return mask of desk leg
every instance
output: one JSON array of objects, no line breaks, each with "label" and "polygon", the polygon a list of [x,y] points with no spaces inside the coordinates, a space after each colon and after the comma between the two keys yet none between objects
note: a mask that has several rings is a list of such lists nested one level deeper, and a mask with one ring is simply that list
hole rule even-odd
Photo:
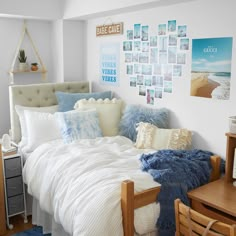
[{"label": "desk leg", "polygon": [[229,224],[236,224],[236,220],[232,215],[232,217],[226,214],[222,213],[219,211],[215,210],[211,208],[209,208],[204,204],[195,200],[191,199],[191,205],[192,209],[193,209],[198,212],[204,215],[209,217],[223,222]]}]

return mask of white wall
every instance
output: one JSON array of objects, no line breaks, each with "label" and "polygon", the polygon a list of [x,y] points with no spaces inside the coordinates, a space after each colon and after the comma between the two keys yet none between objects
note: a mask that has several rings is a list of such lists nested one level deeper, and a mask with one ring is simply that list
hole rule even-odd
[{"label": "white wall", "polygon": [[2,13],[3,14],[11,15],[16,16],[30,17],[42,19],[58,19],[62,18],[64,7],[64,0],[42,0],[38,1],[26,0],[0,0],[0,17]]},{"label": "white wall", "polygon": [[[0,18],[0,26],[1,30],[0,47],[1,54],[0,61],[0,105],[1,109],[0,126],[0,138],[2,134],[8,132],[10,126],[9,115],[9,104],[8,87],[10,83],[9,78],[8,72],[10,69],[20,37],[22,30],[23,24],[23,20],[19,19],[14,19]],[[41,57],[48,71],[47,76],[49,82],[54,80],[53,77],[54,74],[52,68],[52,39],[51,41],[52,33],[52,26],[51,22],[45,21],[31,20],[27,20],[27,27],[33,40],[35,45],[38,50]],[[22,84],[37,83],[46,82],[41,80],[41,74],[17,74],[14,76],[15,84]],[[36,57],[29,41],[28,37],[25,37],[21,48],[25,49],[27,56],[27,60],[29,64],[36,61]],[[18,65],[18,59],[16,62],[16,68]]]},{"label": "white wall", "polygon": [[85,26],[86,26],[84,21],[78,21],[64,20],[63,23],[63,57],[64,65],[63,63],[64,71],[64,76],[63,76],[65,81],[81,80],[85,80],[85,75],[86,51],[85,47],[86,43],[86,39],[85,41],[86,35]]},{"label": "white wall", "polygon": [[[120,36],[95,37],[95,33],[96,25],[101,25],[106,21],[107,17],[93,19],[88,21],[87,32],[87,75],[88,79],[94,82],[95,90],[106,90],[111,89],[128,103],[145,104],[145,98],[138,95],[137,89],[129,87],[129,79],[125,72],[124,54],[122,51],[122,43],[126,38],[126,29],[132,29],[135,23],[146,24],[150,26],[149,32],[157,32],[157,25],[164,22],[175,19],[179,25],[183,24],[187,24],[187,32],[191,42],[191,38],[224,37],[232,37],[236,38],[235,18],[236,0],[228,0],[227,3],[223,0],[200,0],[198,1],[165,7],[161,7],[130,13],[110,16],[113,22],[124,22],[124,35]],[[191,66],[191,43],[189,52],[187,56],[187,64],[184,69],[182,78],[174,81],[172,94],[164,94],[163,99],[158,101],[154,107],[167,107],[170,111],[170,121],[171,127],[184,127],[194,131],[193,142],[195,148],[200,148],[210,150],[224,157],[225,156],[226,142],[225,132],[228,132],[228,116],[235,115],[236,91],[236,73],[235,42],[233,48],[231,83],[231,93],[230,100],[216,100],[194,97],[189,96],[190,92]],[[105,42],[120,42],[121,49],[120,58],[120,87],[101,86],[99,83],[99,54],[100,44]]]},{"label": "white wall", "polygon": [[57,20],[52,23],[52,35],[51,39],[52,45],[52,50],[53,66],[53,70],[54,74],[53,78],[53,82],[63,82],[64,80],[64,69],[63,62],[64,64],[63,51],[63,20]]},{"label": "white wall", "polygon": [[64,14],[63,18],[66,19],[76,18],[79,19],[86,19],[110,15],[118,14],[126,12],[130,12],[136,10],[143,10],[147,8],[152,8],[157,6],[168,5],[174,4],[182,2],[197,1],[195,0],[140,0],[101,0],[97,1],[93,0],[85,0],[87,1],[79,0],[65,0],[64,7]]}]

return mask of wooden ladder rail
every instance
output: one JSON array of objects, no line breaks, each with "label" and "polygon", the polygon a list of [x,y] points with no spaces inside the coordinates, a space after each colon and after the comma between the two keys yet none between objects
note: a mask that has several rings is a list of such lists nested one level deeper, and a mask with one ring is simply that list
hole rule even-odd
[{"label": "wooden ladder rail", "polygon": [[[158,193],[160,192],[160,186],[153,188],[148,189],[137,193],[134,193],[134,182],[130,180],[126,180],[121,183],[121,207],[122,211],[123,223],[124,236],[134,236],[134,210],[138,208],[142,207],[151,203],[156,202]],[[210,178],[210,181],[214,181],[220,178],[220,164],[221,158],[218,156],[212,156],[211,159],[212,170]]]}]

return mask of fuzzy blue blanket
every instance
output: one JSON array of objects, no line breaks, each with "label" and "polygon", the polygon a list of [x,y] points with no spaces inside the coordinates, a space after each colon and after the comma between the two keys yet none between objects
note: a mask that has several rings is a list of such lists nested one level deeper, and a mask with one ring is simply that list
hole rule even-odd
[{"label": "fuzzy blue blanket", "polygon": [[161,150],[151,154],[143,154],[140,158],[142,165],[142,170],[150,173],[153,177],[153,179],[161,184],[161,189],[157,199],[161,206],[160,215],[157,221],[157,225],[159,232],[159,236],[175,236],[175,225],[174,204],[174,200],[179,197],[185,204],[189,205],[189,201],[187,197],[187,192],[190,190],[200,186],[209,182],[211,167],[210,158],[213,154],[212,152],[194,149],[196,150]]}]

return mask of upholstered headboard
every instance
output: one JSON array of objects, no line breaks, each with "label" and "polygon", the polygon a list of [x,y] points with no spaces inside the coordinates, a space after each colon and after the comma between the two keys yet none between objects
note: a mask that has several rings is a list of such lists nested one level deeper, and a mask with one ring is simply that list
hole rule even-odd
[{"label": "upholstered headboard", "polygon": [[15,105],[19,105],[33,107],[42,107],[56,105],[57,103],[55,92],[59,91],[71,93],[86,93],[90,92],[90,86],[89,82],[85,81],[77,82],[53,83],[35,84],[29,85],[14,85],[9,87],[10,112],[10,118],[12,137],[13,141],[17,143],[20,141],[21,137],[20,124],[18,116],[15,110]]}]

